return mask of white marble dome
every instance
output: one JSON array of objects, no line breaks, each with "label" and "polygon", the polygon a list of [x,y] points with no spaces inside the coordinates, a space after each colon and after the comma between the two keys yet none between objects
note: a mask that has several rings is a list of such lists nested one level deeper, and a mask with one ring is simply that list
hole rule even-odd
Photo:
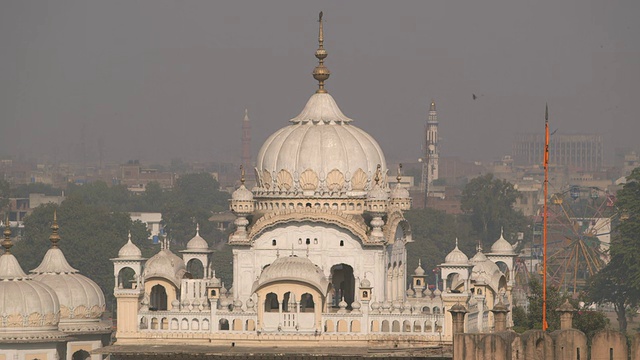
[{"label": "white marble dome", "polygon": [[61,322],[72,319],[75,321],[83,319],[100,319],[105,309],[105,298],[103,293],[99,286],[92,280],[80,274],[79,271],[70,266],[61,250],[56,247],[52,247],[45,255],[41,264],[35,269],[30,272],[33,274],[33,279],[45,284],[52,288],[55,292],[59,301]]},{"label": "white marble dome", "polygon": [[338,107],[332,96],[327,93],[315,93],[298,116],[291,120],[292,124],[277,131],[266,140],[257,157],[257,173],[261,189],[269,191],[319,190],[322,186],[331,191],[367,191],[371,189],[371,178],[379,164],[382,168],[382,173],[386,174],[386,164],[384,155],[379,145],[369,134],[350,124],[351,120],[344,115]]},{"label": "white marble dome", "polygon": [[173,283],[176,287],[180,287],[181,280],[187,272],[184,261],[178,256],[174,254],[168,249],[163,249],[157,253],[146,262],[143,274],[144,279],[148,279],[158,277],[168,280]]},{"label": "white marble dome", "polygon": [[121,247],[118,253],[118,257],[124,259],[138,259],[142,257],[142,253],[140,249],[131,241],[131,234],[129,233],[128,237],[128,241],[125,245]]},{"label": "white marble dome", "polygon": [[244,184],[240,184],[242,185],[232,193],[231,199],[237,201],[252,201],[253,199],[253,193],[249,190],[246,188]]},{"label": "white marble dome", "polygon": [[258,279],[254,284],[252,293],[259,288],[271,283],[279,281],[297,281],[310,284],[314,286],[319,291],[325,296],[329,286],[329,282],[324,275],[320,268],[307,258],[292,256],[286,257],[279,257],[270,265],[263,270]]},{"label": "white marble dome", "polygon": [[515,255],[515,253],[511,244],[505,239],[504,238],[503,233],[501,233],[500,238],[494,242],[494,243],[491,247],[491,253],[496,254]]},{"label": "white marble dome", "polygon": [[445,257],[445,264],[452,265],[467,265],[469,261],[468,257],[460,250],[459,251],[458,245],[456,240],[456,245],[454,249]]},{"label": "white marble dome", "polygon": [[0,258],[0,340],[15,341],[41,339],[61,338],[65,336],[58,331],[58,326],[60,314],[60,305],[55,291],[47,285],[32,279],[24,273],[17,260],[10,252],[5,252]]},{"label": "white marble dome", "polygon": [[197,225],[196,231],[196,235],[191,239],[189,241],[186,246],[187,251],[188,250],[195,251],[207,251],[209,247],[208,244],[205,239],[200,236],[199,233],[199,225]]}]

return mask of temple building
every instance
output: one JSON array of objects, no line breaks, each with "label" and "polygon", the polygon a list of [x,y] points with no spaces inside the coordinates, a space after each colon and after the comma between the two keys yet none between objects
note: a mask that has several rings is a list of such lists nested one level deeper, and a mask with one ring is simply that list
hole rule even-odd
[{"label": "temple building", "polygon": [[[230,210],[236,215],[235,228],[228,241],[233,250],[233,284],[228,289],[215,274],[216,258],[197,230],[180,257],[172,252],[168,241],[164,241],[159,252],[148,260],[142,258],[140,250],[129,240],[113,260],[117,303],[116,344],[103,352],[113,354],[141,354],[152,344],[158,348],[180,343],[182,350],[192,346],[277,347],[294,349],[343,347],[362,348],[392,344],[415,347],[452,342],[452,318],[448,310],[456,304],[464,304],[469,309],[467,328],[487,332],[493,325],[489,311],[497,302],[510,303],[508,272],[512,269],[513,248],[501,237],[490,253],[485,255],[480,248],[471,260],[456,247],[441,266],[445,275],[443,286],[430,290],[421,263],[412,271],[407,271],[407,244],[412,242],[411,227],[402,214],[412,206],[408,190],[399,186],[400,170],[395,180],[390,176],[382,149],[370,135],[354,125],[352,119],[344,115],[324,85],[330,74],[324,63],[326,55],[321,14],[318,49],[315,54],[319,62],[312,73],[319,86],[301,112],[267,139],[258,153],[255,170],[256,186],[250,189],[246,188],[243,169],[240,187],[231,195]],[[188,269],[200,269],[198,274]]]}]

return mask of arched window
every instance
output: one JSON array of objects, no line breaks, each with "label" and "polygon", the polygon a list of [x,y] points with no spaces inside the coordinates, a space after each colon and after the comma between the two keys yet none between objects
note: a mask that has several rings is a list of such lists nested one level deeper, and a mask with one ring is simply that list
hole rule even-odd
[{"label": "arched window", "polygon": [[84,360],[91,359],[91,357],[90,353],[84,350],[80,350],[73,353],[72,358],[72,360]]},{"label": "arched window", "polygon": [[305,293],[301,295],[300,304],[300,312],[314,312],[315,305],[313,297],[313,295],[309,293]]},{"label": "arched window", "polygon": [[167,296],[166,289],[161,285],[159,284],[152,287],[150,297],[150,305],[149,309],[153,311],[162,311],[167,310]]},{"label": "arched window", "polygon": [[344,240],[340,240],[339,246],[340,245],[342,248],[344,245]]},{"label": "arched window", "polygon": [[118,284],[115,284],[119,287],[122,286],[122,288],[129,289],[133,288],[134,287],[135,279],[135,271],[129,267],[125,267],[120,270],[118,274]]},{"label": "arched window", "polygon": [[204,267],[200,259],[195,259],[195,258],[188,261],[187,266],[187,271],[191,274],[194,279],[203,279],[204,277]]},{"label": "arched window", "polygon": [[279,310],[279,304],[277,294],[273,293],[268,293],[265,299],[264,306],[264,311],[267,312],[278,312]]},{"label": "arched window", "polygon": [[276,246],[277,244],[277,243],[276,239],[273,239],[272,242],[272,246]]}]

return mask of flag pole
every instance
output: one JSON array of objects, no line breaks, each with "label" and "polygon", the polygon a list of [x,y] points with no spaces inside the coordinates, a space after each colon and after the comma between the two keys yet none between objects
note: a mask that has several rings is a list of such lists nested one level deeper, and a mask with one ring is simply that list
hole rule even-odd
[{"label": "flag pole", "polygon": [[549,160],[549,135],[548,112],[548,107],[546,104],[545,109],[545,136],[544,159],[543,165],[544,169],[544,195],[543,218],[543,280],[542,289],[543,293],[542,316],[542,330],[544,331],[548,329],[547,316],[547,232],[548,210],[548,182]]}]

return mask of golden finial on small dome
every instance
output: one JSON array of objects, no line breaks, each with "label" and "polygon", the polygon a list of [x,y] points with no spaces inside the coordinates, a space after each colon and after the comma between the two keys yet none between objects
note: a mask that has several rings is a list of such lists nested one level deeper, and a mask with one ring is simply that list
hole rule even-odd
[{"label": "golden finial on small dome", "polygon": [[402,176],[401,173],[402,169],[402,165],[400,162],[398,166],[398,171],[396,179],[397,179],[397,183],[400,184]]},{"label": "golden finial on small dome", "polygon": [[376,185],[379,185],[379,183],[381,179],[381,166],[382,165],[378,164],[376,170],[374,180]]},{"label": "golden finial on small dome", "polygon": [[245,183],[245,173],[244,166],[242,165],[240,165],[241,175],[241,184],[244,185]]},{"label": "golden finial on small dome", "polygon": [[53,223],[51,227],[52,233],[49,238],[52,244],[52,248],[57,248],[58,246],[58,242],[60,241],[60,237],[58,233],[59,225],[58,227],[57,218],[57,210],[54,210],[54,218]]},{"label": "golden finial on small dome", "polygon": [[13,245],[12,241],[11,240],[11,234],[10,223],[8,215],[7,215],[5,224],[5,228],[3,233],[4,235],[4,239],[1,244],[4,248],[5,250],[5,254],[11,254],[10,249]]},{"label": "golden finial on small dome", "polygon": [[319,60],[319,64],[314,68],[313,72],[313,76],[318,82],[319,89],[315,93],[324,93],[328,92],[324,89],[324,82],[329,78],[330,74],[329,69],[324,66],[324,60],[327,56],[327,53],[323,46],[324,39],[323,30],[323,14],[322,10],[319,14],[319,36],[318,38],[319,46],[315,53],[316,58]]}]

